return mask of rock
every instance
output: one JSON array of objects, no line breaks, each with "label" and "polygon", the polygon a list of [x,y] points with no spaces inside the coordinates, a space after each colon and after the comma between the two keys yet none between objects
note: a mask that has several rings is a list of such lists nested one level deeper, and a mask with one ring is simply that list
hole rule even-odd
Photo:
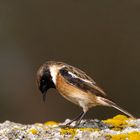
[{"label": "rock", "polygon": [[8,121],[4,121],[6,122],[0,124],[0,140],[111,140],[121,140],[119,139],[126,140],[124,139],[133,140],[139,140],[140,138],[140,119],[132,119],[122,115],[118,115],[113,118],[101,121],[97,119],[91,120],[82,120],[80,124],[77,126],[75,126],[76,121],[71,124],[71,127],[60,127],[65,125],[69,121],[68,119],[63,123],[49,122],[43,123],[45,124],[38,123],[30,125],[25,125]]}]

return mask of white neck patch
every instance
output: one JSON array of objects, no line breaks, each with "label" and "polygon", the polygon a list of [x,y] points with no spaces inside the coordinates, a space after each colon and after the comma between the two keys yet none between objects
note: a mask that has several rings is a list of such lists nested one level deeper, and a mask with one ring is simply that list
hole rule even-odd
[{"label": "white neck patch", "polygon": [[55,85],[56,83],[56,79],[59,69],[57,66],[50,66],[50,71],[52,78],[53,82],[54,82]]}]

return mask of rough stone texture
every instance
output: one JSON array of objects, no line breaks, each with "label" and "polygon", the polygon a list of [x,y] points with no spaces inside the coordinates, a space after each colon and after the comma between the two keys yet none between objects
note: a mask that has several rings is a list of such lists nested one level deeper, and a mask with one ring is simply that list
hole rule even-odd
[{"label": "rough stone texture", "polygon": [[96,119],[94,120],[82,120],[80,124],[79,125],[75,127],[75,122],[71,123],[71,127],[64,127],[65,124],[71,120],[67,119],[64,123],[48,122],[41,124],[37,123],[32,125],[25,125],[8,121],[4,121],[6,122],[0,124],[0,140],[111,140],[126,140],[124,139],[131,140],[139,140],[140,138],[140,119],[132,119],[128,118],[122,115],[118,115],[113,118],[101,121]]}]

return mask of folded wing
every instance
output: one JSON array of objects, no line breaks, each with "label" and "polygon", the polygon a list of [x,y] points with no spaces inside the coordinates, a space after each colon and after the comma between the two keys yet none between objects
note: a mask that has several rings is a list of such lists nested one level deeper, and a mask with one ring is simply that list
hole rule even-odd
[{"label": "folded wing", "polygon": [[61,69],[60,70],[61,77],[62,75],[68,83],[69,82],[71,85],[75,86],[81,90],[86,91],[84,92],[89,92],[95,94],[97,96],[105,97],[106,95],[104,91],[97,85],[95,81],[91,78],[84,72],[79,69],[69,65],[68,67],[64,67]]}]

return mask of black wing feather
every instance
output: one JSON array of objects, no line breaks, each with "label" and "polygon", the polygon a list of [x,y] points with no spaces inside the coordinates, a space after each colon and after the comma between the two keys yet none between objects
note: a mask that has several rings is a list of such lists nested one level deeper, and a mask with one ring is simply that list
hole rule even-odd
[{"label": "black wing feather", "polygon": [[[68,82],[82,90],[86,92],[90,92],[95,94],[97,96],[105,97],[105,95],[104,91],[102,91],[99,87],[95,88],[95,86],[97,86],[95,82],[92,83],[93,80],[92,81],[90,80],[92,82],[90,83],[88,83],[82,80],[81,81],[81,76],[79,79],[76,73],[73,74],[76,74],[77,77],[73,77],[69,72],[70,69],[68,71],[68,67],[65,67],[61,69],[60,72],[60,73]],[[79,71],[77,71],[78,74],[82,74],[82,76],[87,77],[89,78],[85,80],[87,80],[92,79],[89,77],[82,71],[82,73],[79,73]],[[73,67],[71,67],[74,69],[75,72],[77,70]],[[74,72],[72,71],[70,71],[70,72]],[[101,90],[98,90],[99,89]]]}]

